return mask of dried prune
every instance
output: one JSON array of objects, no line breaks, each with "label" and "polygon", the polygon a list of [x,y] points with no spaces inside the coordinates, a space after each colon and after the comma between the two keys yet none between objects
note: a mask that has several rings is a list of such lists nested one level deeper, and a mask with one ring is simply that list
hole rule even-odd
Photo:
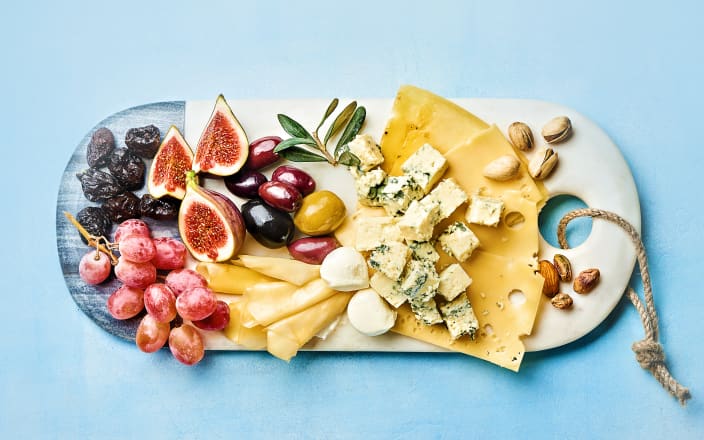
[{"label": "dried prune", "polygon": [[180,200],[166,196],[157,199],[147,193],[142,196],[140,202],[140,210],[142,216],[148,217],[160,220],[166,220],[177,219],[180,205]]},{"label": "dried prune", "polygon": [[115,147],[115,139],[113,134],[107,127],[101,127],[94,132],[87,147],[87,162],[89,166],[97,168],[106,165],[109,159],[111,153]]},{"label": "dried prune", "polygon": [[82,189],[85,196],[88,200],[95,202],[103,202],[123,192],[124,188],[120,184],[118,180],[110,174],[93,168],[89,168],[75,175],[81,183]]},{"label": "dried prune", "polygon": [[126,190],[136,190],[141,188],[144,184],[144,179],[146,167],[144,161],[139,157],[125,148],[118,148],[112,152],[109,159],[108,168],[110,172],[120,183]]},{"label": "dried prune", "polygon": [[153,158],[158,150],[160,143],[160,131],[156,126],[152,125],[142,127],[130,128],[127,132],[125,138],[125,143],[130,151],[144,158]]},{"label": "dried prune", "polygon": [[128,191],[122,193],[108,199],[102,206],[102,208],[113,222],[120,223],[128,219],[134,218],[138,218],[141,216],[140,207],[140,200],[136,195]]},{"label": "dried prune", "polygon": [[[112,223],[107,214],[99,207],[86,207],[77,213],[76,219],[83,227],[87,232],[96,237],[104,236],[108,236],[111,229]],[[79,234],[83,242],[87,244],[87,240],[81,235]]]}]

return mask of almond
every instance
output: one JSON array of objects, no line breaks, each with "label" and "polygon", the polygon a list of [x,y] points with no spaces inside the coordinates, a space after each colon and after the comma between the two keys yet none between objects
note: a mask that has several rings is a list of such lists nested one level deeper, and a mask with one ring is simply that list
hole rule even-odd
[{"label": "almond", "polygon": [[560,280],[557,270],[551,262],[547,260],[540,260],[539,263],[539,269],[540,275],[545,279],[543,286],[542,293],[546,296],[550,298],[554,297],[558,293]]}]

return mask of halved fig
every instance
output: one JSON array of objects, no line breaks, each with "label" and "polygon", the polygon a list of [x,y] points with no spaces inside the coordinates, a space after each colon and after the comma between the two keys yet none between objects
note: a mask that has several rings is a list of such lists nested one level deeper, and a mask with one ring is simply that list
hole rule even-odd
[{"label": "halved fig", "polygon": [[186,192],[186,173],[191,169],[193,161],[193,152],[183,137],[178,128],[172,125],[165,136],[154,158],[150,167],[147,186],[149,194],[156,198],[160,198],[167,195],[179,199],[183,199]]},{"label": "halved fig", "polygon": [[209,120],[198,142],[193,166],[193,170],[197,172],[205,172],[220,176],[229,176],[240,170],[246,162],[249,154],[249,143],[245,132],[223,96],[219,95]]},{"label": "halved fig", "polygon": [[218,262],[228,260],[240,250],[245,238],[245,226],[241,213],[235,204],[227,197],[217,192],[200,187],[197,182],[195,171],[189,171],[186,178],[187,186],[185,196],[180,206],[178,222],[179,232],[183,242],[196,260],[207,262]]}]

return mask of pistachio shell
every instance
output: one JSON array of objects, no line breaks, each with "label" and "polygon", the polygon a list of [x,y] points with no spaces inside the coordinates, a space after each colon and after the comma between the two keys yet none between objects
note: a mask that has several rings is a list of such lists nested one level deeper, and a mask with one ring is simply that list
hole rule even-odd
[{"label": "pistachio shell", "polygon": [[505,155],[499,157],[488,164],[486,166],[483,171],[484,176],[490,179],[500,181],[505,181],[513,179],[518,175],[520,168],[520,162],[516,157],[509,155]]},{"label": "pistachio shell", "polygon": [[508,128],[508,133],[511,143],[518,149],[522,151],[528,151],[533,148],[534,140],[532,132],[529,126],[522,122],[513,122]]},{"label": "pistachio shell", "polygon": [[558,154],[551,148],[543,148],[536,153],[536,154],[529,164],[529,171],[532,177],[539,180],[545,179],[552,171],[556,165],[558,160]]},{"label": "pistachio shell", "polygon": [[571,135],[571,122],[569,118],[565,116],[560,116],[552,119],[544,126],[541,133],[546,142],[551,143],[557,143],[565,140]]}]

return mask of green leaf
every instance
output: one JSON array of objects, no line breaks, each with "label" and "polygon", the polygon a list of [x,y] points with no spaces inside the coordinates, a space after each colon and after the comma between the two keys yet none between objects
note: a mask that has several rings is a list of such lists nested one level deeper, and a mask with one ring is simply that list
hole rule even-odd
[{"label": "green leaf", "polygon": [[327,144],[328,140],[331,138],[343,128],[348,122],[353,113],[357,107],[356,101],[353,101],[344,108],[336,118],[329,128],[324,138],[323,143]]},{"label": "green leaf", "polygon": [[279,153],[282,157],[293,162],[325,162],[328,160],[322,156],[299,147],[291,147]]},{"label": "green leaf", "polygon": [[335,149],[335,157],[338,157],[344,150],[347,145],[359,132],[364,122],[366,115],[366,110],[363,106],[359,106],[355,111],[340,138]]},{"label": "green leaf", "polygon": [[334,98],[331,102],[326,110],[325,114],[316,128],[315,132],[317,133],[318,131],[324,123],[334,111],[336,109],[339,102],[338,98]]},{"label": "green leaf", "polygon": [[360,163],[360,161],[357,157],[357,156],[352,153],[348,151],[343,151],[338,160],[339,163],[344,165],[357,167]]},{"label": "green leaf", "polygon": [[293,138],[287,139],[281,142],[275,147],[274,152],[279,153],[294,146],[299,145],[303,145],[316,146],[315,140],[303,138],[295,137]]},{"label": "green leaf", "polygon": [[312,135],[300,124],[291,118],[283,114],[278,114],[277,117],[283,129],[289,134],[295,138],[300,138],[309,139],[313,141]]}]

